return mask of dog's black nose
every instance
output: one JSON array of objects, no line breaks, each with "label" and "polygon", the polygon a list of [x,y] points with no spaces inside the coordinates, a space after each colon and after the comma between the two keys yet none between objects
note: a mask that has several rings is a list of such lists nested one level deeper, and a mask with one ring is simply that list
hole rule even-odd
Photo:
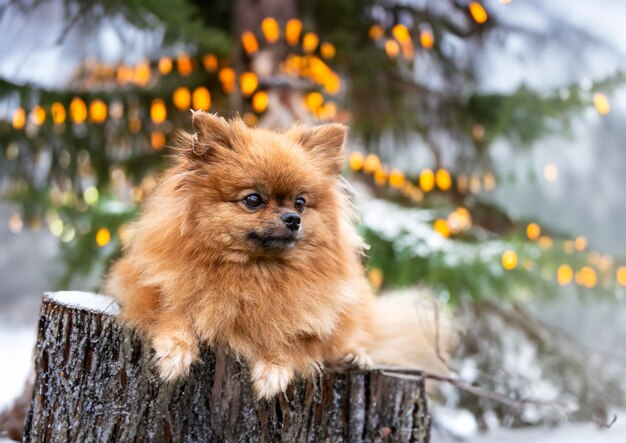
[{"label": "dog's black nose", "polygon": [[298,230],[301,223],[301,219],[299,215],[293,212],[289,212],[284,214],[280,217],[289,230],[294,231]]}]

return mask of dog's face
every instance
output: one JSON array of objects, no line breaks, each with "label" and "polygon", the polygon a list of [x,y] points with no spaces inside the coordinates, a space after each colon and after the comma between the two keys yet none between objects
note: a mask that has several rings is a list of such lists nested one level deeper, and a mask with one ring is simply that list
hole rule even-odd
[{"label": "dog's face", "polygon": [[315,127],[295,127],[284,133],[248,128],[239,120],[227,121],[211,114],[196,112],[194,116],[195,136],[187,138],[186,144],[191,144],[184,152],[187,169],[183,190],[189,197],[188,218],[193,225],[189,227],[203,244],[218,252],[227,260],[245,261],[251,258],[285,256],[291,254],[306,254],[323,245],[333,244],[338,234],[340,214],[340,196],[337,189],[337,175],[341,168],[346,130],[343,125],[327,125]]}]

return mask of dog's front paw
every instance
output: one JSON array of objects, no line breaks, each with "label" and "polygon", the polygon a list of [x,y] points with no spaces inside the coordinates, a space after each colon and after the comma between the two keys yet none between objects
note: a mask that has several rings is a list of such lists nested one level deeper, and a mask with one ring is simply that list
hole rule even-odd
[{"label": "dog's front paw", "polygon": [[254,390],[258,399],[269,399],[280,393],[285,391],[288,385],[293,378],[295,372],[291,368],[270,363],[263,361],[256,361],[251,368],[251,376]]},{"label": "dog's front paw", "polygon": [[153,342],[153,347],[155,351],[155,361],[160,377],[166,381],[171,381],[188,374],[191,365],[196,359],[198,355],[198,348],[196,338],[191,334],[178,332],[154,337]]},{"label": "dog's front paw", "polygon": [[360,369],[371,369],[374,365],[373,359],[371,357],[366,351],[362,350],[356,350],[356,351],[349,353],[344,357],[344,362],[357,365]]}]

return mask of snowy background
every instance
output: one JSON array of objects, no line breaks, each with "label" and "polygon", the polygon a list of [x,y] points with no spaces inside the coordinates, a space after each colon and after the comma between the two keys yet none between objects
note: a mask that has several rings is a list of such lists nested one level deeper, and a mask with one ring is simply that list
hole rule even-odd
[{"label": "snowy background", "polygon": [[[516,154],[504,143],[496,149],[494,159],[499,171],[526,171],[517,177],[524,185],[499,185],[493,198],[514,214],[536,218],[540,222],[574,233],[584,233],[594,248],[616,255],[626,255],[626,143],[626,127],[623,123],[626,112],[626,91],[622,90],[611,102],[612,113],[601,121],[593,110],[578,119],[572,137],[554,137],[541,143],[543,148]],[[122,22],[111,21],[90,39],[75,39],[71,33],[62,48],[54,43],[62,27],[63,14],[60,2],[48,2],[27,17],[10,10],[0,17],[0,77],[52,87],[69,77],[77,62],[90,55],[109,62],[125,61],[131,63],[158,50],[159,32],[150,34],[133,30]],[[37,312],[41,294],[47,290],[60,269],[57,240],[46,230],[13,234],[8,230],[8,220],[12,210],[8,204],[0,203],[0,356],[0,408],[6,407],[20,393],[28,373],[36,329]],[[626,65],[626,2],[622,0],[552,0],[541,2],[555,17],[584,27],[598,38],[606,41],[606,50],[574,58],[559,49],[562,42],[550,42],[531,66],[527,61],[528,55],[521,53],[523,47],[493,47],[493,55],[483,64],[490,72],[484,89],[496,91],[507,91],[523,83],[542,88],[577,81],[584,85],[589,79],[602,77]],[[626,307],[624,299],[583,301],[572,297],[530,306],[543,319],[566,330],[587,345],[621,353],[626,339]],[[599,429],[595,424],[570,424],[554,429],[533,428],[521,430],[496,429],[487,434],[479,434],[472,417],[459,411],[436,408],[434,412],[437,421],[454,430],[455,436],[435,426],[433,441],[453,441],[458,437],[470,442],[626,442],[626,412],[617,411],[618,419],[610,430]],[[533,5],[541,1],[513,0],[507,11],[508,19],[529,27],[550,26],[547,22],[533,13]],[[548,162],[558,166],[558,181],[548,184],[529,179],[531,175],[542,176],[542,168]],[[69,289],[92,290],[98,282],[84,281]],[[421,167],[420,153],[415,153],[416,158],[409,161],[417,168]],[[7,109],[0,109],[0,115],[7,115]],[[123,39],[115,29],[122,30]]]}]

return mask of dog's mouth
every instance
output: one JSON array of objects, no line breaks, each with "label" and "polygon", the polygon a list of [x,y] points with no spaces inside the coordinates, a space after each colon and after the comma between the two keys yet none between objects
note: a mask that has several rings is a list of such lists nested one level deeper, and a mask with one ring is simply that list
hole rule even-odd
[{"label": "dog's mouth", "polygon": [[296,233],[281,235],[277,235],[254,232],[249,232],[246,237],[255,243],[265,250],[289,250],[296,246],[300,239],[300,236]]}]

